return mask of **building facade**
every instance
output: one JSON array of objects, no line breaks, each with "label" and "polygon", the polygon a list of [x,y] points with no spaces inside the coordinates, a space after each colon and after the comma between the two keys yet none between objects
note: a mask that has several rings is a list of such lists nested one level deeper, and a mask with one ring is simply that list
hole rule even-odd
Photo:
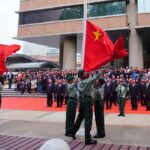
[{"label": "building facade", "polygon": [[[60,64],[61,68],[66,69],[76,69],[76,58],[77,52],[80,53],[82,48],[83,26],[83,14],[84,0],[20,0],[20,11],[18,11],[19,17],[18,34],[17,39],[33,43],[47,46],[54,47],[60,50],[59,59]],[[146,67],[150,67],[150,7],[150,0],[88,0],[88,19],[92,22],[104,29],[109,35],[112,41],[115,42],[120,35],[124,36],[125,40],[125,46],[129,53],[129,57],[124,59],[117,62],[121,65],[125,66],[127,65],[141,68]]]}]

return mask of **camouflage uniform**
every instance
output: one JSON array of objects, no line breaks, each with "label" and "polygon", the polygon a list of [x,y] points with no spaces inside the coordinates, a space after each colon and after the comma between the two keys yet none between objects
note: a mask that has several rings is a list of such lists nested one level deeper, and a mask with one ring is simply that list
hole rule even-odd
[{"label": "camouflage uniform", "polygon": [[93,92],[94,96],[93,94],[94,98],[94,100],[95,104],[94,102],[95,118],[97,130],[97,134],[93,137],[96,138],[100,138],[105,137],[105,132],[104,117],[104,107],[103,100],[104,86],[100,86],[102,87],[98,87],[94,88],[94,94]]},{"label": "camouflage uniform", "polygon": [[74,83],[70,84],[67,84],[68,102],[67,100],[67,104],[66,117],[66,135],[67,135],[73,126],[75,121],[76,112],[77,102],[77,91],[76,87]]},{"label": "camouflage uniform", "polygon": [[119,116],[124,116],[124,112],[125,102],[125,96],[127,92],[125,87],[121,85],[118,85],[118,87],[116,89],[118,100],[119,105],[119,109],[120,113]]},{"label": "camouflage uniform", "polygon": [[79,109],[79,113],[76,121],[74,126],[73,127],[71,131],[71,134],[75,135],[77,131],[78,131],[83,120],[84,119],[85,119],[84,124],[85,122],[85,143],[87,143],[91,141],[91,137],[90,133],[92,125],[92,96],[91,98],[92,94],[92,91],[93,85],[95,81],[98,77],[100,75],[98,75],[92,78],[88,78],[80,81],[78,85],[79,97],[80,105]]}]

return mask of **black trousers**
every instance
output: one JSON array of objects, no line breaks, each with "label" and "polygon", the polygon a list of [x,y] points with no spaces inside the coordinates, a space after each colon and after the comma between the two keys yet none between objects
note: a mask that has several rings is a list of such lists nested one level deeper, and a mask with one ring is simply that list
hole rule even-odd
[{"label": "black trousers", "polygon": [[107,94],[105,97],[106,101],[106,109],[111,109],[112,105],[111,95]]},{"label": "black trousers", "polygon": [[47,105],[48,107],[52,106],[53,102],[53,98],[52,95],[47,95]]},{"label": "black trousers", "polygon": [[105,134],[105,127],[104,123],[105,125],[104,120],[104,107],[103,103],[98,100],[96,100],[95,103],[94,107],[95,109],[94,108],[95,112],[95,119],[97,130],[97,135],[102,136],[106,135]]},{"label": "black trousers", "polygon": [[146,105],[145,102],[145,96],[144,98],[143,93],[140,93],[140,96],[141,106],[145,106]]},{"label": "black trousers", "polygon": [[63,100],[63,96],[61,95],[57,95],[57,107],[62,107]]},{"label": "black trousers", "polygon": [[113,102],[116,107],[117,104],[117,93],[115,92],[113,92],[111,98],[112,104]]},{"label": "black trousers", "polygon": [[150,96],[146,96],[145,100],[146,102],[146,109],[149,110],[150,110]]},{"label": "black trousers", "polygon": [[131,103],[132,109],[137,109],[138,105],[138,103],[137,96],[131,96]]}]

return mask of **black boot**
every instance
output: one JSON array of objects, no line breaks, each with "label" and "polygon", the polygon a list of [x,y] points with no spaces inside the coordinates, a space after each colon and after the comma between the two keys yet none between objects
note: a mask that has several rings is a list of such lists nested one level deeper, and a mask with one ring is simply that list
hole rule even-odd
[{"label": "black boot", "polygon": [[71,133],[66,133],[65,136],[72,137],[74,141],[76,139],[75,135]]},{"label": "black boot", "polygon": [[97,144],[97,141],[96,140],[93,140],[89,141],[85,141],[85,145]]},{"label": "black boot", "polygon": [[93,137],[96,138],[104,138],[105,136],[105,134],[100,134],[102,135],[97,134]]}]

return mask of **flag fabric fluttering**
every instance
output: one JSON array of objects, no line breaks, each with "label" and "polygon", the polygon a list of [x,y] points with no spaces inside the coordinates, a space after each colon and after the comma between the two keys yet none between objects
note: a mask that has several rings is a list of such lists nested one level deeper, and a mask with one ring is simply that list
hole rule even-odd
[{"label": "flag fabric fluttering", "polygon": [[88,72],[99,68],[104,65],[111,61],[115,60],[113,59],[118,59],[126,57],[128,54],[126,51],[125,47],[124,49],[124,39],[125,38],[121,37],[113,44],[109,37],[105,31],[99,27],[88,21],[87,20],[86,33],[85,46],[83,60],[83,69]]},{"label": "flag fabric fluttering", "polygon": [[8,45],[0,44],[0,75],[2,75],[5,71],[6,73],[7,69],[5,65],[5,61],[7,57],[18,51],[21,47],[21,46],[16,44]]}]

